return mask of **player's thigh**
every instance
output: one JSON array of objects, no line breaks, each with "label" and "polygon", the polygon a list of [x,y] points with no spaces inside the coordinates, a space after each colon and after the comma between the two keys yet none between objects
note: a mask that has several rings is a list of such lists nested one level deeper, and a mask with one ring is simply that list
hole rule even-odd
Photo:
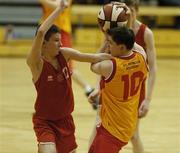
[{"label": "player's thigh", "polygon": [[57,153],[56,148],[56,147],[55,143],[51,142],[41,143],[41,141],[38,145],[38,153]]}]

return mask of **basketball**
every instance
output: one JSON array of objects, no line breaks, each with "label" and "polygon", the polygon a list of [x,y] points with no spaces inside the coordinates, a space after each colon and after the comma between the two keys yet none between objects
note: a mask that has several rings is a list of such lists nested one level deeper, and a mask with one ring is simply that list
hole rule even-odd
[{"label": "basketball", "polygon": [[98,14],[98,23],[102,31],[106,31],[107,29],[119,26],[123,26],[126,25],[128,19],[128,15],[126,14],[126,10],[122,7],[117,6],[119,5],[113,4],[107,4],[103,6],[100,10]]}]

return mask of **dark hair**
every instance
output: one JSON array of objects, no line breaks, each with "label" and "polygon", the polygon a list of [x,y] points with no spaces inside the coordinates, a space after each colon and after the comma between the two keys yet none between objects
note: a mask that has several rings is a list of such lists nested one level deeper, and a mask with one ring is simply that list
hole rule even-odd
[{"label": "dark hair", "polygon": [[135,37],[134,32],[130,29],[129,29],[126,27],[114,27],[116,28],[112,28],[107,30],[107,34],[111,36],[113,41],[117,44],[119,45],[120,44],[124,44],[128,50],[132,49],[135,41]]},{"label": "dark hair", "polygon": [[[48,41],[52,34],[59,33],[60,33],[60,29],[55,25],[52,25],[46,33],[44,38],[47,42]],[[39,26],[37,27],[35,35],[36,35],[38,30],[41,25],[37,25]]]},{"label": "dark hair", "polygon": [[139,2],[140,4],[139,0],[116,0],[119,2],[125,3],[126,5],[130,7],[131,6],[135,8],[137,11],[139,8]]}]

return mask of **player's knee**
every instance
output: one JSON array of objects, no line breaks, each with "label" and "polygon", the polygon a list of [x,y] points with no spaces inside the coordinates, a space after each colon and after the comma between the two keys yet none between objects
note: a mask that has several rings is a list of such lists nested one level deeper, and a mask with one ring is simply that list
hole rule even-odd
[{"label": "player's knee", "polygon": [[57,153],[55,144],[51,143],[53,144],[39,144],[39,153]]}]

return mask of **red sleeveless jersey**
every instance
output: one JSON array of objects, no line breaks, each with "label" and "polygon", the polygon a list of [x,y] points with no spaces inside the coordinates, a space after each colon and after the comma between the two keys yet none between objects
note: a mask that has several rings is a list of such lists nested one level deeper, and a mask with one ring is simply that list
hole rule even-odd
[{"label": "red sleeveless jersey", "polygon": [[146,25],[142,24],[141,24],[139,29],[135,37],[135,42],[140,45],[140,46],[144,48],[145,52],[146,50],[146,45],[144,39],[144,35],[146,27]]},{"label": "red sleeveless jersey", "polygon": [[55,120],[60,119],[67,116],[71,114],[74,108],[74,101],[72,89],[71,84],[71,75],[68,68],[67,63],[61,52],[57,57],[60,67],[57,71],[51,64],[44,60],[43,67],[41,74],[38,80],[35,84],[35,85],[37,92],[37,97],[35,105],[35,116],[39,118],[50,120]]}]

